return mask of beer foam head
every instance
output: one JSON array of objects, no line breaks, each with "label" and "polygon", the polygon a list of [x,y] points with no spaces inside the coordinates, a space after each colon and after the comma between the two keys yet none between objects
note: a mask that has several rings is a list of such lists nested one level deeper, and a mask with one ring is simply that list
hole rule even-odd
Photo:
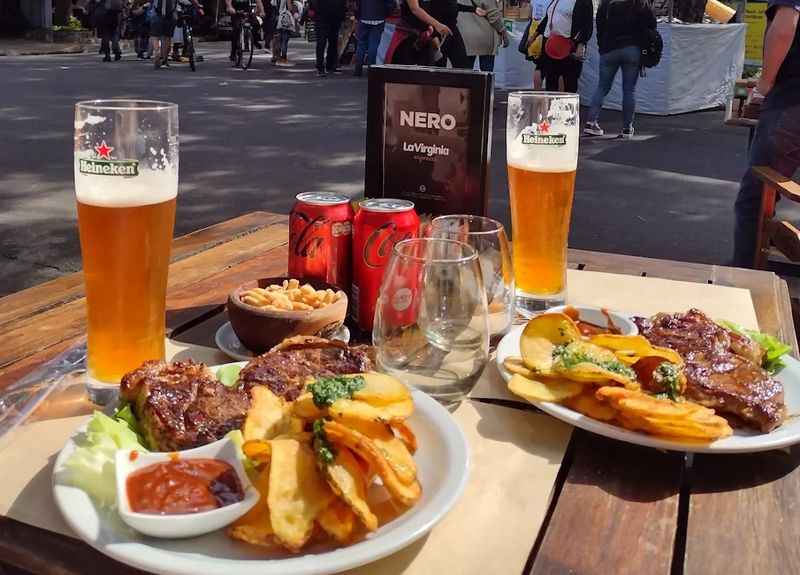
[{"label": "beer foam head", "polygon": [[508,164],[521,169],[543,172],[568,172],[576,170],[578,157],[579,123],[575,104],[566,99],[555,99],[550,102],[549,108],[536,116],[524,113],[523,108],[513,106],[509,98],[509,123],[507,129],[507,160]]},{"label": "beer foam head", "polygon": [[107,175],[99,173],[82,173],[79,166],[80,158],[76,156],[74,172],[76,196],[79,203],[103,207],[133,207],[160,203],[173,199],[177,196],[178,182],[178,169],[176,165],[170,165],[160,169],[146,169],[140,165],[136,176]]}]

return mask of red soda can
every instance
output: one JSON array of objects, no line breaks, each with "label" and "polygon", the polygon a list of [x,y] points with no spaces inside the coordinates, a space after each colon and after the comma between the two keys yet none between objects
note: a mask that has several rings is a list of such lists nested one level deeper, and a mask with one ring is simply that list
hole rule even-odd
[{"label": "red soda can", "polygon": [[419,218],[411,201],[385,198],[375,198],[361,201],[354,219],[353,244],[353,279],[351,293],[351,314],[361,330],[368,331],[372,330],[376,304],[384,272],[396,243],[418,236]]},{"label": "red soda can", "polygon": [[346,291],[350,285],[353,211],[348,197],[340,194],[315,192],[307,192],[298,194],[290,215],[289,250],[288,271],[290,277],[300,280],[314,279],[330,283]]}]

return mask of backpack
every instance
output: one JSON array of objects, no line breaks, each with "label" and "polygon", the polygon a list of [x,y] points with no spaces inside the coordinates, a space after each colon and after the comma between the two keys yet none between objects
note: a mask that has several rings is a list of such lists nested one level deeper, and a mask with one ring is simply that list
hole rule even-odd
[{"label": "backpack", "polygon": [[658,31],[649,28],[644,30],[640,43],[641,55],[640,61],[643,68],[652,68],[658,65],[661,59],[663,51],[663,39]]}]

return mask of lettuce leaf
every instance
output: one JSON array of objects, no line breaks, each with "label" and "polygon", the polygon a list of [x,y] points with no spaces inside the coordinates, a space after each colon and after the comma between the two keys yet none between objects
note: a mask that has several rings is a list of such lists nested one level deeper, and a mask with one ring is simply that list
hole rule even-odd
[{"label": "lettuce leaf", "polygon": [[216,377],[221,383],[227,387],[233,387],[238,381],[239,374],[242,368],[241,366],[233,364],[227,365],[218,369],[216,373]]},{"label": "lettuce leaf", "polygon": [[791,347],[771,335],[753,330],[747,329],[733,322],[721,319],[718,323],[727,329],[746,336],[750,338],[758,344],[765,352],[765,356],[761,366],[771,374],[779,372],[785,365],[781,357],[791,351]]},{"label": "lettuce leaf", "polygon": [[131,429],[126,421],[112,418],[96,410],[87,426],[86,432],[78,439],[79,445],[65,463],[69,483],[85,491],[101,506],[115,506],[116,498],[115,453],[119,449],[136,449],[142,451],[147,451],[140,443],[138,435]]}]

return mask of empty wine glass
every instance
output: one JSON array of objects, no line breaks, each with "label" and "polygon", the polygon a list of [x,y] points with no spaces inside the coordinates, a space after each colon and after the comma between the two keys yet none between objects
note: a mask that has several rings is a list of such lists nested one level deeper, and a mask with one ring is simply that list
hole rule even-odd
[{"label": "empty wine glass", "polygon": [[377,303],[373,333],[373,343],[377,349],[377,362],[380,369],[429,394],[445,405],[455,404],[465,397],[477,382],[488,360],[489,333],[486,296],[477,252],[466,243],[442,238],[416,238],[397,243],[384,275]]},{"label": "empty wine glass", "polygon": [[429,233],[431,237],[446,238],[467,243],[477,251],[487,297],[489,323],[490,343],[493,348],[510,327],[514,318],[515,284],[510,244],[503,225],[492,218],[470,215],[447,215],[435,218],[432,222]]}]

